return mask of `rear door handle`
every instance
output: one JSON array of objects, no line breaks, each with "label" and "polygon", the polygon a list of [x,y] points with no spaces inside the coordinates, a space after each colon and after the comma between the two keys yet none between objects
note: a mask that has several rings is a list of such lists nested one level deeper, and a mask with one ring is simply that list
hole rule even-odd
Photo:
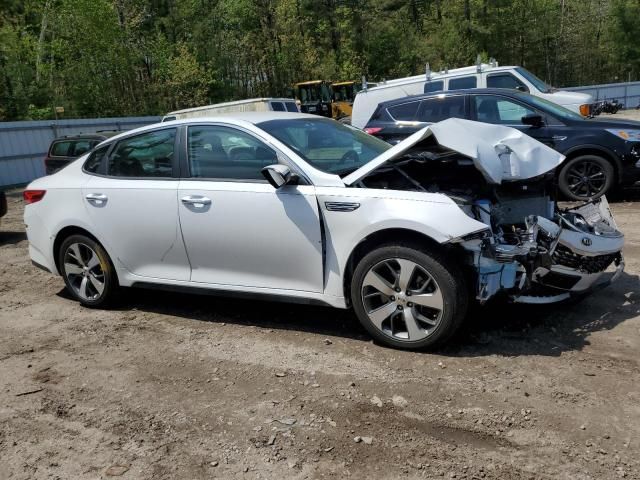
[{"label": "rear door handle", "polygon": [[211,205],[212,202],[210,198],[202,196],[194,195],[192,196],[186,196],[181,199],[182,203],[186,205],[190,205],[196,208],[203,208],[206,206]]},{"label": "rear door handle", "polygon": [[99,193],[91,193],[86,195],[86,198],[88,202],[94,205],[98,206],[102,206],[107,203],[108,198],[106,195]]}]

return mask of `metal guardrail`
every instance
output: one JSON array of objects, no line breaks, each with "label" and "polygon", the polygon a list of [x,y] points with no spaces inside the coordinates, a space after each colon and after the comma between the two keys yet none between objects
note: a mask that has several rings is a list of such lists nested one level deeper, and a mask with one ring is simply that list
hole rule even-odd
[{"label": "metal guardrail", "polygon": [[120,118],[109,118],[44,121],[0,122],[0,188],[12,185],[25,184],[45,174],[43,161],[52,140],[61,136],[94,133],[99,130],[127,130],[158,122],[162,117],[124,117]]},{"label": "metal guardrail", "polygon": [[626,83],[620,83],[561,88],[565,90],[588,93],[592,95],[596,101],[605,100],[611,100],[616,99],[624,104],[626,108],[636,108],[640,103],[640,82],[628,82]]}]

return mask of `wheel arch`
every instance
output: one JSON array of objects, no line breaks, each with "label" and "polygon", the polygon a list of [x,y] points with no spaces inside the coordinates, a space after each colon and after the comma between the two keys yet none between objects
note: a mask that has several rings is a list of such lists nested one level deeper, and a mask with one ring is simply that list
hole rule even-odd
[{"label": "wheel arch", "polygon": [[[582,155],[593,155],[602,157],[607,160],[610,161],[614,168],[616,184],[620,183],[622,179],[621,176],[623,167],[620,158],[612,151],[600,145],[586,144],[573,147],[563,153],[566,157],[565,162]],[[564,167],[558,168],[558,175],[559,173]]]},{"label": "wheel arch", "polygon": [[360,241],[351,251],[345,264],[344,274],[342,280],[342,287],[347,304],[350,304],[350,286],[352,277],[356,266],[361,259],[369,252],[378,247],[386,244],[395,243],[442,253],[449,253],[455,246],[448,244],[442,244],[437,241],[428,235],[408,228],[392,227],[381,229],[369,234]]},{"label": "wheel arch", "polygon": [[55,237],[53,244],[53,257],[56,269],[60,275],[61,273],[59,258],[60,249],[65,239],[73,235],[83,235],[90,238],[99,244],[107,251],[105,245],[96,236],[86,229],[76,225],[68,225],[59,230]]}]

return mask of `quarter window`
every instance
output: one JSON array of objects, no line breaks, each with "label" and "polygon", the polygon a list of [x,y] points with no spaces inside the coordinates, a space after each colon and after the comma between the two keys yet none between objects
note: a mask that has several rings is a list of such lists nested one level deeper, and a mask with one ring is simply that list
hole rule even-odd
[{"label": "quarter window", "polygon": [[92,153],[87,160],[84,165],[84,171],[91,173],[100,173],[101,168],[103,160],[108,150],[110,145],[106,145],[99,148]]},{"label": "quarter window", "polygon": [[512,124],[522,125],[522,117],[528,114],[535,114],[534,110],[521,104],[502,97],[486,95],[473,96],[473,104],[477,121],[496,124]]},{"label": "quarter window", "polygon": [[474,76],[470,76],[458,78],[450,79],[449,81],[448,90],[455,90],[473,88],[477,88],[477,78],[474,74]]},{"label": "quarter window", "polygon": [[439,98],[438,97],[425,100],[421,104],[418,115],[418,120],[422,122],[428,122],[432,123],[441,121],[450,118],[465,118],[464,95],[456,95]]},{"label": "quarter window", "polygon": [[407,121],[414,121],[417,113],[420,102],[410,102],[399,105],[393,106],[388,108],[388,111],[392,118],[396,120]]},{"label": "quarter window", "polygon": [[264,180],[261,171],[264,167],[278,162],[276,153],[262,142],[252,136],[234,128],[215,126],[195,126],[188,129],[188,154],[191,176],[198,178],[211,178],[245,180]]},{"label": "quarter window", "polygon": [[118,142],[109,158],[108,167],[108,175],[122,177],[173,177],[173,161],[175,145],[176,129],[171,128],[151,132],[128,138]]},{"label": "quarter window", "polygon": [[528,91],[528,88],[519,80],[513,75],[508,73],[502,74],[493,74],[487,76],[487,88],[500,88],[517,89],[519,88],[524,91]]}]

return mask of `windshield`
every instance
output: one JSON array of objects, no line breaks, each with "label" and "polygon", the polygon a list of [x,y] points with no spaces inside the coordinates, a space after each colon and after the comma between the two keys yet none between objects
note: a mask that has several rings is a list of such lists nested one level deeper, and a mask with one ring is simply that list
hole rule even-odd
[{"label": "windshield", "polygon": [[552,87],[547,84],[532,73],[525,69],[521,67],[517,67],[515,70],[527,80],[538,90],[542,93],[549,93],[552,91]]},{"label": "windshield", "polygon": [[273,120],[257,124],[257,126],[283,143],[293,150],[308,163],[319,170],[343,176],[359,168],[391,147],[388,143],[367,134],[355,128],[347,126],[330,119],[317,119],[302,118]]},{"label": "windshield", "polygon": [[586,118],[577,113],[548,100],[531,95],[525,95],[529,104],[549,113],[559,119],[578,120],[583,120]]}]

